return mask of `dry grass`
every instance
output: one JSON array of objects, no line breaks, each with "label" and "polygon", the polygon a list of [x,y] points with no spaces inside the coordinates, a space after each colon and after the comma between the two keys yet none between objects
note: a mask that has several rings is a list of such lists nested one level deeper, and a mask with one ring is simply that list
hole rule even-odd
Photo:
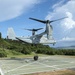
[{"label": "dry grass", "polygon": [[48,72],[43,72],[31,74],[24,74],[27,75],[75,75],[75,70],[60,70],[62,71],[58,71]]}]

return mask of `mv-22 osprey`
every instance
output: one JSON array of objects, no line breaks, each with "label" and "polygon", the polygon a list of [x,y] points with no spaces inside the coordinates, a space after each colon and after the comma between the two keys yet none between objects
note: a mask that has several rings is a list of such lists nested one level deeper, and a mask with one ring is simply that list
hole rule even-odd
[{"label": "mv-22 osprey", "polygon": [[[40,34],[35,34],[31,36],[28,36],[28,37],[16,37],[16,39],[20,40],[20,41],[27,42],[27,43],[32,43],[32,44],[39,44],[40,42],[41,44],[53,44],[54,45],[57,42],[53,39],[52,34],[53,33],[53,28],[52,25],[50,25],[52,22],[58,21],[58,20],[64,19],[68,17],[64,17],[56,20],[52,20],[51,22],[50,20],[39,20],[39,19],[35,19],[35,18],[28,18],[32,20],[34,20],[46,24],[46,27],[44,32],[40,33]],[[35,33],[35,31],[40,30],[40,29],[36,29],[36,30],[34,29],[34,30],[30,30],[33,31],[33,33]],[[47,34],[47,36],[43,36]],[[28,29],[29,31],[30,29]],[[42,29],[42,28],[41,28]]]}]

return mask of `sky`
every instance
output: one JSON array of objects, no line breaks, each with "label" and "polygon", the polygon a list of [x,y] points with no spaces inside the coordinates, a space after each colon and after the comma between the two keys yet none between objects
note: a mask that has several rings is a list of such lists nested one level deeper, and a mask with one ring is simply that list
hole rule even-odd
[{"label": "sky", "polygon": [[75,0],[0,0],[0,32],[2,33],[2,37],[5,38],[6,38],[7,34],[8,27],[9,28],[13,28],[15,32],[16,36],[29,36],[33,34],[29,31],[25,30],[23,30],[23,28],[27,29],[36,28],[43,28],[43,30],[38,31],[37,34],[38,34],[44,31],[45,29],[45,24],[40,23],[29,19],[29,17],[31,17],[43,20],[53,20],[58,19],[64,17],[69,17],[62,20],[55,22],[51,23],[51,24],[53,27],[53,38],[57,41],[56,46],[66,46],[64,45],[68,46],[75,45]]}]

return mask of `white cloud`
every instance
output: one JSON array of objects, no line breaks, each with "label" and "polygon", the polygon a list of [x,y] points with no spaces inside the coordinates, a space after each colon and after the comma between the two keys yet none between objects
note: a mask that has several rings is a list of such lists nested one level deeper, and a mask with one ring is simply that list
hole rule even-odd
[{"label": "white cloud", "polygon": [[65,19],[61,22],[61,24],[64,28],[65,29],[71,29],[75,27],[75,21],[73,20],[73,16],[70,12],[66,12],[66,15],[69,17]]},{"label": "white cloud", "polygon": [[39,0],[0,0],[0,21],[3,21],[11,19],[19,16],[25,12],[27,12],[25,11],[32,7],[36,4],[40,3],[41,0],[37,1]]},{"label": "white cloud", "polygon": [[[61,2],[59,3],[54,5],[53,7],[53,9],[54,7],[53,12],[49,12],[47,16],[46,15],[46,19],[53,19],[60,18],[66,16],[67,16],[69,17],[63,20],[60,20],[62,21],[58,24],[62,24],[61,25],[64,30],[65,27],[65,30],[71,29],[75,27],[75,9],[74,11],[75,7],[75,1],[68,1],[66,4],[62,5],[61,3],[63,2]],[[58,6],[61,4],[62,6]]]},{"label": "white cloud", "polygon": [[57,40],[56,47],[61,47],[66,46],[64,47],[69,46],[75,46],[75,38],[67,37],[62,38],[61,40]]},{"label": "white cloud", "polygon": [[63,37],[61,41],[75,41],[75,38],[65,37],[64,38]]},{"label": "white cloud", "polygon": [[65,0],[63,0],[58,3],[54,4],[52,8],[54,9],[62,5],[64,1]]}]

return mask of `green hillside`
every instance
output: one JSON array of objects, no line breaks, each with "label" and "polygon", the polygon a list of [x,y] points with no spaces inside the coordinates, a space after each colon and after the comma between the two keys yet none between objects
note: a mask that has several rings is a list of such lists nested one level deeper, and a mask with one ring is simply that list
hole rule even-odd
[{"label": "green hillside", "polygon": [[17,40],[9,40],[0,38],[0,57],[5,57],[19,55],[30,55],[34,53],[41,54],[54,55],[75,55],[75,50],[73,49],[68,49],[70,50],[64,49],[56,49],[52,48],[47,45],[37,44],[37,45],[25,43],[22,42]]},{"label": "green hillside", "polygon": [[[46,49],[50,49],[50,47],[49,46],[45,46],[40,44],[36,45],[24,43],[19,41],[14,40],[0,39],[0,57],[14,56],[17,55],[25,55],[30,54],[28,55],[33,54],[33,51],[35,53],[36,51],[36,53],[42,50],[44,49],[48,50]],[[37,50],[38,50],[38,51],[37,52]],[[41,53],[42,52],[40,52],[40,53]]]}]

